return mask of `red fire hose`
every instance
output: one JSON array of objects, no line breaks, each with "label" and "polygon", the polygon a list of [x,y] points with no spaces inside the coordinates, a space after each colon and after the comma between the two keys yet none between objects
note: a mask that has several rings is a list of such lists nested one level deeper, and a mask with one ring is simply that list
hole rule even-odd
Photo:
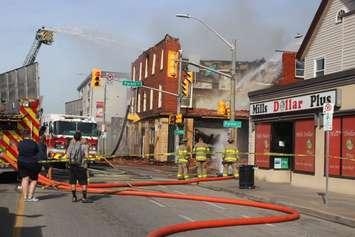
[{"label": "red fire hose", "polygon": [[[246,200],[216,197],[194,195],[165,193],[146,191],[126,190],[120,191],[109,189],[112,188],[123,187],[142,186],[165,185],[177,185],[211,181],[228,179],[230,177],[214,177],[210,178],[195,179],[182,181],[160,181],[144,182],[120,183],[115,183],[93,184],[88,185],[88,192],[92,193],[118,195],[165,198],[185,200],[198,201],[202,201],[235,205],[239,205],[278,211],[286,214],[281,215],[257,217],[220,219],[200,221],[195,221],[167,226],[156,229],[149,233],[147,237],[161,237],[176,233],[199,229],[225,227],[231,226],[276,223],[291,221],[299,218],[299,212],[293,209],[284,206],[267,203],[257,202]],[[67,183],[51,180],[43,176],[39,176],[39,183],[46,186],[53,186],[59,189],[69,191],[72,187]],[[7,162],[15,169],[17,169],[16,163],[5,155],[2,158]]]}]

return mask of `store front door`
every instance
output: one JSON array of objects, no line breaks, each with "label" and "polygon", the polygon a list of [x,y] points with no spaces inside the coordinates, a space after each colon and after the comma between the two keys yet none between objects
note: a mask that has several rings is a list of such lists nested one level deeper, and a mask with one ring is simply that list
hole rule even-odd
[{"label": "store front door", "polygon": [[271,124],[271,142],[270,153],[280,153],[280,155],[272,155],[270,160],[271,164],[271,168],[278,169],[289,170],[293,170],[293,156],[282,155],[285,154],[294,154],[294,144],[293,140],[294,136],[294,126],[293,122],[275,122]]}]

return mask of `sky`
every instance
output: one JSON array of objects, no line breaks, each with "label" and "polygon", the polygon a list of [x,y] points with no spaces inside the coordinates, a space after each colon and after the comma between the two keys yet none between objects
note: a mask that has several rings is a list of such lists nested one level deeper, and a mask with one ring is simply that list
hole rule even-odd
[{"label": "sky", "polygon": [[34,0],[1,0],[0,29],[2,36],[0,40],[0,72],[5,72],[21,66],[32,44],[36,30],[42,26],[57,30],[54,44],[50,46],[43,45],[37,57],[40,69],[40,90],[43,97],[43,105],[45,113],[64,113],[64,102],[78,98],[77,86],[88,76],[92,68],[97,67],[107,71],[130,72],[130,63],[141,53],[161,40],[165,34],[169,34],[180,39],[184,56],[199,55],[201,59],[213,59],[230,60],[231,56],[229,50],[223,42],[196,21],[174,17],[178,13],[187,13],[204,21],[215,29],[229,41],[237,40],[237,60],[252,60],[271,57],[275,50],[284,48],[294,37],[298,33],[305,34],[311,22],[319,4],[320,0],[200,0],[142,0],[138,1],[124,0],[66,0],[56,1]]}]

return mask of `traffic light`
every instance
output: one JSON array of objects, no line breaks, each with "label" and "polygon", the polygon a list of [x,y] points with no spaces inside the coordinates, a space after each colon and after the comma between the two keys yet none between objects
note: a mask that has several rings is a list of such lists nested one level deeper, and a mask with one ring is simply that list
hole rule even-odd
[{"label": "traffic light", "polygon": [[168,60],[167,73],[168,77],[171,77],[176,78],[178,73],[178,62],[176,62],[178,59],[178,53],[177,51],[173,51],[169,50],[168,53]]},{"label": "traffic light", "polygon": [[226,104],[224,100],[220,100],[218,103],[217,114],[221,115],[225,115],[226,113]]},{"label": "traffic light", "polygon": [[183,117],[182,113],[178,113],[176,116],[176,121],[175,119],[176,124],[182,124],[183,122]]},{"label": "traffic light", "polygon": [[95,69],[92,69],[91,78],[91,86],[94,88],[100,86],[101,72],[101,70],[97,68],[93,68]]},{"label": "traffic light", "polygon": [[231,115],[231,108],[229,103],[227,103],[226,106],[226,114],[228,117],[229,119]]},{"label": "traffic light", "polygon": [[176,118],[174,114],[170,114],[169,117],[169,125],[174,125],[176,121]]},{"label": "traffic light", "polygon": [[186,97],[190,96],[189,95],[189,91],[190,85],[192,83],[193,79],[193,72],[187,72],[184,74],[184,78],[182,82],[182,94]]}]

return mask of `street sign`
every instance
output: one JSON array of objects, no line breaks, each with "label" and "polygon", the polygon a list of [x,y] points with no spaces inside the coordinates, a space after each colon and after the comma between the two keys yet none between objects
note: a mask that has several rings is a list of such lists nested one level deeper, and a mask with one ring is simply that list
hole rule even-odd
[{"label": "street sign", "polygon": [[241,128],[242,126],[242,122],[237,120],[238,121],[234,121],[226,120],[223,123],[223,127],[228,128]]},{"label": "street sign", "polygon": [[181,130],[177,129],[176,131],[175,129],[175,135],[184,135],[185,134],[185,130]]},{"label": "street sign", "polygon": [[332,131],[333,117],[334,108],[334,104],[332,103],[325,103],[323,106],[323,125],[324,131]]},{"label": "street sign", "polygon": [[123,79],[122,84],[123,86],[134,87],[142,87],[143,83],[142,85],[142,81],[125,80],[124,80]]}]

